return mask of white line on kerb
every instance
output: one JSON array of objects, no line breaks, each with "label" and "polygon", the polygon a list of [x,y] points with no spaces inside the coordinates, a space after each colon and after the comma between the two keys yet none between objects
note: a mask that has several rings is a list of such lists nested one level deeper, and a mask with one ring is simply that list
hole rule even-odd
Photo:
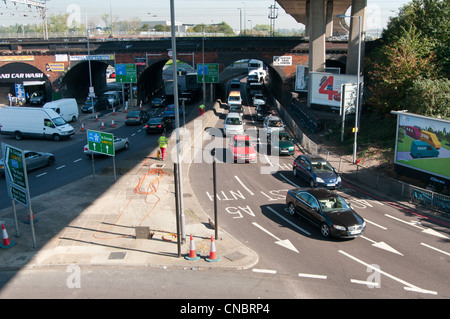
[{"label": "white line on kerb", "polygon": [[240,180],[238,176],[234,176],[236,180],[240,183],[242,187],[250,193],[250,195],[254,195],[254,193]]}]

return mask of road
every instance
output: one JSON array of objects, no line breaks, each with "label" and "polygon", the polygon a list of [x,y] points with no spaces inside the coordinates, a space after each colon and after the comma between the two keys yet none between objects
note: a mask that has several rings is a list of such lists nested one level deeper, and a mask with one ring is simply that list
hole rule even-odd
[{"label": "road", "polygon": [[[419,298],[449,298],[450,287],[444,278],[448,278],[449,246],[450,233],[448,229],[420,217],[409,208],[388,202],[344,182],[344,186],[338,191],[366,221],[367,227],[363,236],[352,240],[323,239],[318,229],[300,218],[292,217],[286,211],[285,196],[288,189],[308,186],[305,182],[293,176],[292,170],[293,156],[276,158],[259,155],[256,163],[234,163],[218,158],[216,176],[218,212],[217,224],[257,252],[261,259],[253,271],[280,278],[286,277],[295,278],[307,289],[309,295],[318,298]],[[212,166],[194,162],[190,168],[191,185],[198,200],[210,217],[214,218]],[[254,107],[244,107],[244,116],[247,130],[261,127],[261,123],[254,121]],[[226,148],[227,140],[216,134],[214,143]],[[252,141],[262,149],[266,146],[253,134]],[[223,128],[222,119],[218,119],[215,128]],[[276,172],[270,174],[264,173],[269,167]],[[206,145],[212,145],[208,140]]]}]

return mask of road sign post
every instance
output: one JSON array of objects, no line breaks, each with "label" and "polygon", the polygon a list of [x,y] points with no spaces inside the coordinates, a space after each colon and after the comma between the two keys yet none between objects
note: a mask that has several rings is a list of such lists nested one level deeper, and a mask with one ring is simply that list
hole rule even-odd
[{"label": "road sign post", "polygon": [[17,221],[17,216],[15,206],[15,201],[29,208],[29,214],[32,238],[32,242],[33,248],[36,248],[36,240],[34,228],[34,216],[32,211],[30,197],[27,174],[26,163],[24,155],[22,150],[6,144],[2,142],[2,152],[4,160],[4,167],[8,196],[11,197],[16,229],[16,236],[19,236],[19,231]]},{"label": "road sign post", "polygon": [[102,132],[90,130],[87,130],[88,150],[92,152],[92,157],[93,175],[95,179],[94,157],[94,153],[97,153],[113,157],[114,177],[116,181],[115,155],[114,142],[114,135],[111,133]]}]

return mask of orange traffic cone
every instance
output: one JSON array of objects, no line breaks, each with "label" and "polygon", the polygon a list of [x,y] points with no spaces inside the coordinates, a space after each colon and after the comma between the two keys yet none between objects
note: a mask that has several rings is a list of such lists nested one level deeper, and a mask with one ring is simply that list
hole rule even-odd
[{"label": "orange traffic cone", "polygon": [[206,261],[211,262],[215,262],[220,261],[221,258],[220,257],[216,252],[214,240],[213,236],[211,236],[211,245],[209,258],[206,258]]},{"label": "orange traffic cone", "polygon": [[104,129],[105,128],[104,123],[104,122],[102,119],[101,125],[101,129]]},{"label": "orange traffic cone", "polygon": [[113,107],[113,111],[112,114],[114,117],[115,113],[115,107]]},{"label": "orange traffic cone", "polygon": [[112,120],[111,127],[114,128],[115,127],[114,120]]},{"label": "orange traffic cone", "polygon": [[95,114],[95,121],[98,121],[98,116],[99,115]]},{"label": "orange traffic cone", "polygon": [[192,234],[190,236],[190,248],[189,255],[184,257],[186,258],[184,259],[191,260],[196,260],[200,259],[199,253],[198,255],[196,252],[195,247]]},{"label": "orange traffic cone", "polygon": [[[24,223],[29,224],[31,223],[30,218],[29,212],[28,214],[27,212],[27,216],[26,220],[23,221]],[[36,219],[34,212],[33,215],[33,223],[35,223],[39,221],[37,217]]]},{"label": "orange traffic cone", "polygon": [[82,121],[81,131],[85,131],[84,121],[83,123]]},{"label": "orange traffic cone", "polygon": [[10,240],[6,231],[5,226],[6,225],[2,224],[2,234],[3,242],[0,248],[7,248],[11,247],[15,245],[15,242]]}]

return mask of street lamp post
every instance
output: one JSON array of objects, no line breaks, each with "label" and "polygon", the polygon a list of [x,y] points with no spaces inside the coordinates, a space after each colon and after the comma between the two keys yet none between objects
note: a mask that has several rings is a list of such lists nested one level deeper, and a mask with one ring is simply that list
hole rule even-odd
[{"label": "street lamp post", "polygon": [[354,137],[353,158],[353,162],[355,165],[356,161],[357,151],[357,137],[359,126],[359,117],[360,95],[360,83],[361,61],[361,41],[362,23],[361,16],[347,16],[343,14],[339,14],[335,17],[340,18],[358,18],[359,22],[358,45],[358,53],[357,76],[357,95],[356,99],[355,118],[355,133]]}]

